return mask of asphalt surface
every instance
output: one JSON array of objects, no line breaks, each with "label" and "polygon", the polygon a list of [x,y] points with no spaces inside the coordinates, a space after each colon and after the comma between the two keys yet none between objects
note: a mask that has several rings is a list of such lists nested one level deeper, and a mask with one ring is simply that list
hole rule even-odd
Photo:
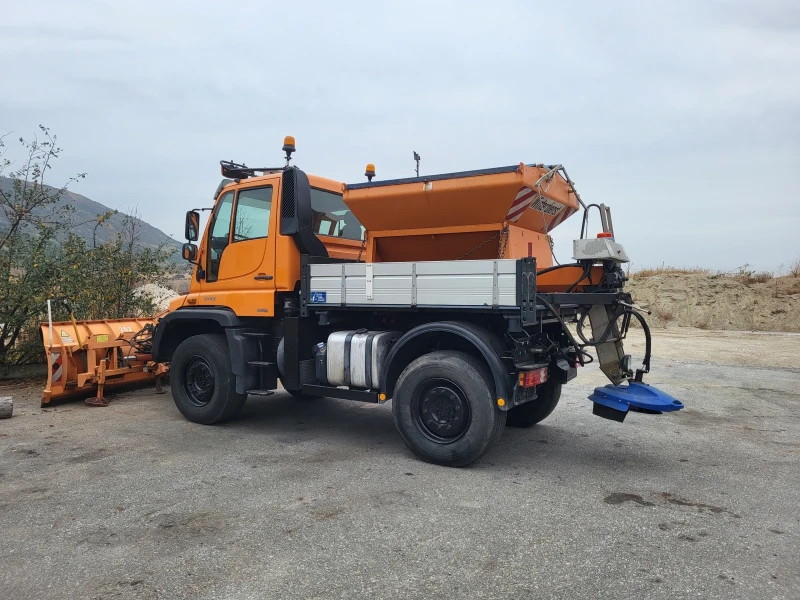
[{"label": "asphalt surface", "polygon": [[[499,444],[471,468],[449,469],[419,462],[407,451],[394,428],[390,408],[333,400],[297,401],[283,393],[264,399],[251,398],[237,421],[209,428],[185,422],[167,395],[142,390],[119,394],[109,408],[88,408],[77,402],[42,411],[34,388],[14,387],[15,417],[0,422],[0,598],[9,600],[83,598],[348,598],[771,598],[800,599],[800,366],[775,368],[680,360],[680,340],[673,340],[667,358],[657,359],[649,381],[686,402],[685,411],[661,416],[631,414],[623,425],[595,417],[585,396],[604,381],[598,370],[587,367],[564,391],[559,407],[545,422],[529,430],[507,429]],[[776,337],[775,352],[796,351],[800,338]]]}]

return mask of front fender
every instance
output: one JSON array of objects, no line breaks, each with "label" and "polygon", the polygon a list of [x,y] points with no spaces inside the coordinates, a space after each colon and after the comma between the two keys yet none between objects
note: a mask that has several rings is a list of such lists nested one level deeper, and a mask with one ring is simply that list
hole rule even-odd
[{"label": "front fender", "polygon": [[222,331],[226,328],[240,326],[242,322],[231,309],[217,307],[194,307],[190,308],[183,308],[170,312],[160,319],[156,326],[153,334],[152,353],[154,360],[161,362],[168,362],[171,358],[171,353],[176,346],[170,338],[170,331],[177,325],[210,322],[216,324]]}]

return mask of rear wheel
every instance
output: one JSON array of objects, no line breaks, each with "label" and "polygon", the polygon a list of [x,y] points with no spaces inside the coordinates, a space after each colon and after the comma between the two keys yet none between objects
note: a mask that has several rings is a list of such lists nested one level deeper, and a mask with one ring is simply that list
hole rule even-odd
[{"label": "rear wheel", "polygon": [[561,392],[562,385],[551,379],[542,384],[537,387],[537,398],[524,404],[513,408],[508,411],[507,425],[511,427],[518,427],[525,428],[530,427],[543,420],[552,413],[559,401]]},{"label": "rear wheel", "polygon": [[410,450],[423,460],[441,465],[458,467],[468,465],[482,456],[501,435],[506,421],[506,414],[495,406],[492,378],[484,363],[471,355],[453,351],[439,351],[422,356],[411,363],[398,378],[393,399],[393,412],[396,426]]},{"label": "rear wheel", "polygon": [[246,400],[247,395],[235,393],[235,377],[230,367],[227,340],[223,334],[204,334],[191,337],[183,341],[175,351],[170,368],[170,384],[174,401],[181,413],[190,421],[203,424],[211,424],[225,421],[239,412]]}]

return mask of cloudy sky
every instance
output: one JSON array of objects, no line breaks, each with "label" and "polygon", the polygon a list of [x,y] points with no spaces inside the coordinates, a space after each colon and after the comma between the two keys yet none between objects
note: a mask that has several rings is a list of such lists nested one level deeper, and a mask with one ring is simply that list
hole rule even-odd
[{"label": "cloudy sky", "polygon": [[[0,131],[28,135],[42,122],[56,132],[65,151],[49,181],[57,185],[74,172],[87,171],[89,176],[71,189],[114,208],[137,208],[148,222],[180,238],[185,209],[208,204],[219,179],[218,161],[224,157],[254,165],[281,165],[282,136],[292,133],[298,142],[297,164],[306,171],[348,182],[362,181],[365,162],[375,162],[380,179],[413,174],[412,149],[421,154],[423,174],[529,162],[564,163],[585,200],[612,205],[616,232],[637,267],[668,264],[732,269],[744,263],[770,270],[800,255],[800,5],[795,0],[630,2],[439,1],[361,2],[93,2],[31,0],[4,4],[0,26]],[[575,216],[556,231],[558,258],[567,259],[581,223]]]}]

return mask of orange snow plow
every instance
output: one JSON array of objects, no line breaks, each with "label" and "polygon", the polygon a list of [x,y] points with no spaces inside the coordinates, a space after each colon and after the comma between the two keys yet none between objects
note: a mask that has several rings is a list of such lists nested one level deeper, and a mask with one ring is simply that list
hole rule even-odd
[{"label": "orange snow plow", "polygon": [[42,393],[42,406],[63,398],[86,397],[86,403],[95,406],[105,406],[109,403],[104,397],[104,388],[155,380],[157,393],[161,391],[161,378],[166,372],[166,367],[154,362],[150,351],[153,328],[157,318],[151,319],[122,319],[87,321],[48,322],[41,325],[48,366],[47,384]]}]

